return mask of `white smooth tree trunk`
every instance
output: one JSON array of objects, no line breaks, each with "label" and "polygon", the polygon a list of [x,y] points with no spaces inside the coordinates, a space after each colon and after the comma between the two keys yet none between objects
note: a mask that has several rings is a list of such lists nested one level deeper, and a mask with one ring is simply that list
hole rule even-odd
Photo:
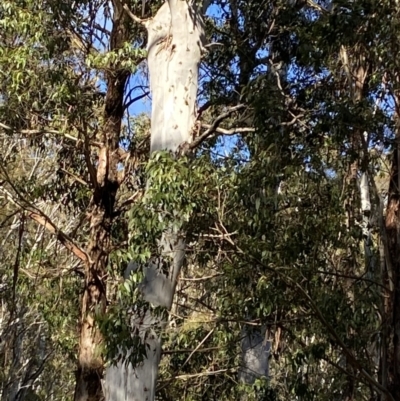
[{"label": "white smooth tree trunk", "polygon": [[362,228],[364,244],[365,264],[365,269],[368,275],[374,273],[376,263],[373,252],[371,248],[372,242],[372,233],[370,221],[371,217],[371,209],[370,192],[367,172],[363,172],[361,176],[360,183],[360,196],[361,200],[362,222]]},{"label": "white smooth tree trunk", "polygon": [[[155,17],[145,22],[148,33],[148,65],[152,98],[151,135],[151,152],[167,150],[176,155],[180,145],[191,142],[193,129],[196,121],[196,101],[198,86],[199,65],[203,48],[204,36],[202,13],[192,1],[178,0],[168,0],[160,8]],[[141,311],[145,318],[134,318],[132,324],[139,328],[139,332],[148,347],[145,360],[137,366],[127,365],[122,362],[107,369],[104,384],[105,401],[154,401],[161,351],[161,343],[153,327],[162,327],[164,323],[149,311]],[[143,299],[155,306],[160,306],[171,309],[177,278],[184,262],[185,236],[172,230],[167,230],[159,242],[159,254],[150,261],[144,270],[144,279],[140,286]],[[170,260],[168,275],[161,272],[161,263]],[[138,268],[131,265],[131,270]]]},{"label": "white smooth tree trunk", "polygon": [[201,15],[192,3],[188,3],[183,0],[168,0],[160,9],[154,18],[147,24],[148,36],[148,64],[152,97],[151,134],[151,152],[159,150],[169,150],[175,153],[180,145],[186,142],[190,142],[192,138],[192,132],[196,119],[196,101],[198,85],[198,74],[204,38],[203,23]]}]

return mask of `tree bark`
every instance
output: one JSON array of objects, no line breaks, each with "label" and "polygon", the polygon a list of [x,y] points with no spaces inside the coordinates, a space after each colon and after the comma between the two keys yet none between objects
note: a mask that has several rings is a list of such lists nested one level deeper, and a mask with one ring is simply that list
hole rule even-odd
[{"label": "tree bark", "polygon": [[[103,370],[103,361],[99,351],[99,345],[103,339],[95,323],[95,314],[105,314],[106,308],[106,284],[108,257],[110,252],[111,232],[116,195],[119,185],[117,174],[118,154],[121,125],[124,112],[123,102],[125,85],[130,73],[117,67],[106,74],[107,88],[100,141],[103,145],[99,151],[96,174],[91,177],[94,190],[90,208],[90,233],[87,251],[89,259],[85,267],[85,286],[82,299],[78,366],[76,377],[75,401],[97,401],[103,398],[102,384]],[[110,41],[110,50],[120,49],[128,38],[127,16],[118,0],[114,5],[113,26]],[[89,171],[95,171],[94,166],[88,166]]]},{"label": "tree bark", "polygon": [[[160,150],[167,150],[176,155],[181,145],[191,142],[193,129],[196,121],[196,101],[198,85],[198,76],[204,38],[203,21],[200,13],[193,1],[168,0],[161,7],[153,19],[144,22],[148,32],[148,65],[150,77],[150,86],[152,98],[151,135],[151,153]],[[139,366],[126,365],[123,361],[107,369],[104,386],[107,401],[153,401],[155,397],[155,390],[161,351],[161,342],[153,328],[157,326],[162,327],[165,323],[162,318],[152,315],[151,310],[141,311],[144,321],[139,323],[139,319],[134,317],[132,324],[139,328],[139,334],[147,344],[146,358]],[[177,278],[183,264],[185,243],[183,233],[178,233],[168,228],[158,243],[159,251],[144,269],[144,279],[140,286],[143,298],[154,306],[161,306],[168,310],[171,308]],[[162,266],[168,265],[168,273],[163,272]],[[146,330],[151,332],[144,340]]]},{"label": "tree bark", "polygon": [[243,383],[250,385],[255,383],[253,382],[262,377],[268,377],[269,373],[269,362],[270,348],[271,344],[269,340],[266,339],[265,330],[258,329],[252,330],[245,327],[242,330],[241,352],[242,350],[241,361],[241,366],[238,373],[239,380]]},{"label": "tree bark", "polygon": [[[389,300],[386,305],[387,314],[384,324],[384,329],[388,328],[390,329],[385,331],[391,332],[392,345],[390,344],[387,351],[388,367],[388,376],[387,380],[389,389],[395,401],[400,401],[400,389],[399,385],[400,381],[400,247],[400,209],[399,211],[400,201],[399,183],[400,177],[399,173],[400,131],[400,127],[397,126],[390,174],[389,195],[385,222],[387,235],[390,264],[386,264],[388,282],[392,277],[393,285]],[[388,271],[391,267],[392,272]],[[397,117],[397,124],[399,122]]]}]

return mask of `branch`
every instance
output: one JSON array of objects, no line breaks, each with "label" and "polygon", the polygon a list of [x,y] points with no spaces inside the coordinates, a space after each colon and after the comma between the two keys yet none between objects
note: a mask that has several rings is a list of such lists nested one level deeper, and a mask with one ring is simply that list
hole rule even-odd
[{"label": "branch", "polygon": [[[144,85],[137,85],[131,88],[129,84],[129,92],[128,90],[125,96],[125,99],[131,99],[132,96],[131,96],[133,92],[138,90],[140,89],[142,93],[146,92],[146,88],[147,89]],[[127,101],[128,100],[124,100],[124,105]]]},{"label": "branch", "polygon": [[175,376],[168,379],[161,385],[157,387],[157,391],[159,391],[168,386],[170,381],[178,379],[182,380],[186,380],[194,378],[209,376],[222,374],[223,373],[234,373],[238,370],[236,368],[232,368],[230,369],[223,369],[212,371],[208,371],[192,374],[187,374]]},{"label": "branch", "polygon": [[125,4],[124,3],[123,8],[131,19],[137,23],[147,28],[148,25],[151,19],[141,19],[134,15],[130,10],[127,4]]},{"label": "branch", "polygon": [[221,350],[222,348],[223,347],[219,347],[215,346],[215,347],[202,348],[196,349],[186,349],[168,350],[163,350],[162,353],[164,355],[180,353],[189,353],[194,351],[199,353],[200,352],[207,352]]},{"label": "branch", "polygon": [[203,113],[213,105],[214,104],[210,101],[208,101],[198,108],[197,113],[197,119],[199,119]]},{"label": "branch", "polygon": [[12,294],[13,305],[14,307],[15,303],[16,290],[18,278],[20,266],[20,255],[22,247],[22,240],[24,232],[25,226],[25,218],[23,214],[22,215],[20,219],[18,239],[18,246],[14,264],[13,273]]},{"label": "branch", "polygon": [[143,191],[137,190],[134,194],[124,201],[121,204],[117,209],[115,212],[115,215],[117,215],[123,212],[124,211],[126,211],[128,206],[136,202],[139,197],[143,195]]},{"label": "branch", "polygon": [[174,379],[178,379],[185,380],[198,377],[202,377],[206,376],[217,375],[223,373],[232,373],[236,372],[237,369],[231,368],[233,369],[223,369],[212,371],[208,371],[192,374],[179,375],[174,377]]},{"label": "branch", "polygon": [[[234,135],[240,133],[246,133],[255,132],[255,128],[247,127],[240,127],[228,129],[224,129],[224,128],[219,127],[214,129],[214,133],[215,132],[225,135]],[[212,126],[208,124],[201,124],[201,128],[202,127],[207,129],[206,133]],[[202,136],[204,135],[203,133]]]},{"label": "branch", "polygon": [[[4,166],[0,162],[0,168],[5,176],[8,183],[21,200],[22,201],[16,201],[11,193],[3,187],[0,187],[7,196],[8,194],[8,199],[23,209],[27,211],[27,216],[34,220],[45,228],[51,233],[56,235],[56,237],[64,246],[85,263],[89,264],[90,259],[86,252],[79,247],[69,236],[61,231],[51,220],[45,213],[25,199],[23,195],[19,191],[13,184]],[[36,211],[29,210],[28,207],[35,210]]]},{"label": "branch", "polygon": [[182,278],[182,277],[178,280],[183,281],[189,281],[191,282],[204,281],[218,277],[224,275],[221,273],[218,273],[208,276],[196,278]]},{"label": "branch", "polygon": [[72,173],[66,170],[67,169],[60,168],[60,170],[66,174],[67,174],[73,178],[74,180],[87,187],[88,185],[88,183],[79,177]]},{"label": "branch", "polygon": [[90,43],[86,42],[84,38],[76,32],[70,29],[67,29],[67,34],[70,36],[72,48],[75,48],[81,51],[86,54],[90,54],[92,52],[98,54],[98,50],[94,47],[92,43]]},{"label": "branch", "polygon": [[146,92],[140,95],[139,95],[132,99],[124,105],[124,109],[128,109],[132,104],[139,100],[140,100],[145,97],[149,95],[150,93],[151,92],[147,91]]},{"label": "branch", "polygon": [[[18,133],[24,135],[34,135],[49,134],[61,136],[65,138],[73,141],[77,143],[81,140],[80,139],[71,135],[58,130],[51,129],[47,128],[44,128],[40,129],[27,129],[16,131],[16,133]],[[0,122],[0,128],[2,128],[15,134],[15,130],[10,126]],[[102,143],[94,141],[93,141],[89,144],[96,147],[101,147]]]},{"label": "branch", "polygon": [[[207,125],[207,130],[190,143],[182,145],[184,150],[190,150],[195,148],[216,132],[222,133],[223,134],[232,135],[237,132],[253,132],[255,130],[251,128],[239,128],[230,130],[226,130],[221,128],[219,128],[219,124],[233,113],[246,107],[243,103],[235,106],[231,107],[224,113],[218,116],[211,125]],[[252,129],[253,131],[248,131]]]},{"label": "branch", "polygon": [[[49,133],[59,135],[65,135],[60,132],[61,131],[51,129],[47,129],[43,128],[44,129],[26,129],[18,131],[19,133],[27,135],[33,135]],[[1,122],[0,123],[0,127],[8,131],[12,131],[13,133],[14,129],[12,127]],[[65,134],[66,137],[73,140],[77,141],[77,138],[70,136],[67,134]]]},{"label": "branch", "polygon": [[[290,110],[289,112],[293,118],[291,121],[287,122],[282,122],[281,125],[284,126],[290,126],[295,124],[300,118],[304,117],[304,114],[294,115]],[[301,120],[300,123],[301,124],[302,124]]]},{"label": "branch", "polygon": [[91,181],[94,188],[96,189],[98,186],[96,169],[91,161],[90,157],[88,136],[85,133],[84,138],[84,155],[90,178]]},{"label": "branch", "polygon": [[42,215],[34,212],[28,212],[27,215],[33,220],[47,229],[50,233],[54,234],[61,244],[62,244],[77,257],[86,263],[89,263],[90,259],[86,252],[77,245],[74,242],[69,236],[61,231],[46,215]]},{"label": "branch", "polygon": [[320,6],[320,5],[311,0],[307,0],[307,5],[316,10],[324,14],[329,14],[329,10]]}]

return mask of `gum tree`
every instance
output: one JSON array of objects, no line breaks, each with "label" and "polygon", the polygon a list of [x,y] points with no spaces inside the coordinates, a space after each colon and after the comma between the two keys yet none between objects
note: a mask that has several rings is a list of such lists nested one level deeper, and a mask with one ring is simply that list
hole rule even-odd
[{"label": "gum tree", "polygon": [[[202,14],[207,5],[198,6],[195,1],[169,0],[164,3],[152,18],[142,21],[125,8],[133,20],[143,25],[147,31],[147,61],[152,99],[151,122],[151,139],[150,152],[167,151],[176,157],[190,148],[196,128],[199,67],[204,47],[204,27]],[[145,314],[144,322],[140,324],[139,331],[143,338],[147,330],[151,331],[146,340],[146,354],[143,361],[137,366],[128,365],[123,361],[107,370],[105,384],[106,399],[115,401],[124,399],[141,400],[154,400],[158,368],[160,360],[161,344],[152,326],[162,323],[163,317],[151,316],[151,311],[140,311]],[[144,267],[144,279],[140,287],[144,300],[150,302],[154,307],[171,308],[178,276],[184,262],[185,233],[176,227],[166,227],[158,243],[158,251]],[[136,323],[141,319],[138,314],[132,318]],[[148,189],[152,186],[151,178],[147,184]],[[160,220],[165,219],[161,211]]]}]

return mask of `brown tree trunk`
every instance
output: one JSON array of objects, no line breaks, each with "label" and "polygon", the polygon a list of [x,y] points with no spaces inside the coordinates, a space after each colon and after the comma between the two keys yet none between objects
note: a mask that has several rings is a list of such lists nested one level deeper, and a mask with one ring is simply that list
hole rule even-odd
[{"label": "brown tree trunk", "polygon": [[[358,177],[360,170],[365,173],[368,163],[365,154],[363,157],[363,137],[364,133],[362,127],[354,127],[354,131],[349,133],[349,138],[351,145],[351,150],[355,157],[349,165],[345,183],[347,187],[347,195],[344,203],[344,207],[347,213],[347,229],[350,233],[357,224],[361,217],[359,207],[361,203],[361,198],[360,185]],[[339,55],[343,64],[343,71],[347,77],[347,81],[353,104],[356,108],[364,98],[367,86],[369,66],[361,54],[356,51],[351,57],[345,46],[341,46]],[[346,381],[343,390],[342,399],[345,401],[350,401],[354,400],[356,387],[355,375],[351,374],[346,377]],[[344,273],[348,276],[354,275],[357,264],[357,257],[352,247],[349,247],[347,257],[348,261],[343,265]],[[344,289],[353,311],[355,307],[355,294],[352,280],[345,278],[344,285]],[[351,361],[348,356],[343,355],[343,361],[346,371],[351,372],[355,372]],[[355,334],[353,329],[350,326],[347,331],[347,336],[350,340]],[[365,269],[369,268],[365,265]]]},{"label": "brown tree trunk", "polygon": [[[95,315],[106,313],[106,284],[108,257],[110,250],[111,232],[116,195],[119,185],[117,173],[118,157],[121,123],[124,111],[123,102],[125,84],[129,76],[129,72],[119,69],[117,65],[114,70],[108,71],[106,78],[107,82],[107,89],[100,140],[103,145],[98,154],[97,169],[87,160],[92,182],[94,189],[90,210],[90,234],[87,252],[89,260],[85,267],[85,286],[82,301],[78,366],[76,378],[75,401],[97,401],[103,398],[103,394],[101,382],[103,375],[103,361],[98,347],[102,340],[101,335],[95,324]],[[121,48],[128,39],[127,18],[121,5],[117,1],[114,5],[113,25],[110,42],[110,50]]]},{"label": "brown tree trunk", "polygon": [[388,346],[388,387],[396,401],[400,401],[400,247],[400,221],[399,208],[400,200],[399,183],[400,175],[399,177],[400,128],[397,120],[396,136],[393,153],[390,177],[389,194],[386,216],[386,228],[389,254],[390,266],[387,266],[388,280],[393,279],[393,284],[391,294],[386,306],[387,312],[387,321],[385,323],[391,333],[392,344]]}]

